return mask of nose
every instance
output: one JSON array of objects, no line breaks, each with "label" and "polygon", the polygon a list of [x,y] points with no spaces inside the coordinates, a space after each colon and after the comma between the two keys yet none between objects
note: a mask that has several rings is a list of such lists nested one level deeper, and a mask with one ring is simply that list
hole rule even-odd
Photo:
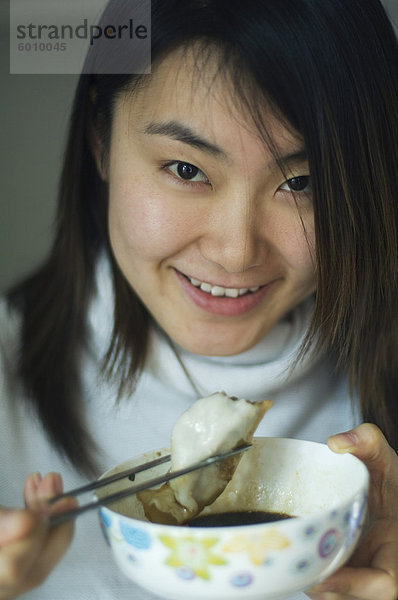
[{"label": "nose", "polygon": [[200,240],[200,250],[203,257],[207,260],[220,266],[226,273],[240,273],[257,266],[261,263],[261,254],[264,250],[264,241],[260,236],[260,228],[261,218],[254,199],[247,194],[229,194],[222,198],[218,198],[214,203],[208,215],[206,230]]}]

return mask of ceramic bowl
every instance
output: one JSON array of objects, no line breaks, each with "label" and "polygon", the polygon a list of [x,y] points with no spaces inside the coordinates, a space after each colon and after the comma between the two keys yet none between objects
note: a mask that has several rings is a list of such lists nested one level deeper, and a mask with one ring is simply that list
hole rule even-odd
[{"label": "ceramic bowl", "polygon": [[[367,506],[368,472],[362,462],[350,455],[337,455],[322,444],[298,440],[274,438],[255,438],[253,448],[243,454],[238,468],[224,492],[205,512],[214,512],[258,510],[284,513],[297,517],[272,523],[221,527],[193,527],[164,525],[147,522],[141,505],[135,495],[100,510],[101,524],[116,563],[127,577],[159,597],[174,600],[232,600],[236,598],[251,600],[281,599],[321,581],[345,562],[351,554],[360,536]],[[103,475],[108,475],[165,454],[169,450],[161,449],[140,456],[119,465]],[[136,476],[136,482],[164,473],[170,466],[166,464]],[[102,494],[132,485],[129,481],[124,480],[102,490]]]}]

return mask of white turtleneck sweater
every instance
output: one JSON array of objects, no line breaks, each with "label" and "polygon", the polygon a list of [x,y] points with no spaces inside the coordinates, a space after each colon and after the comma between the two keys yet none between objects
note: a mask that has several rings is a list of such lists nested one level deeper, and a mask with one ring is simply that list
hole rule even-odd
[{"label": "white turtleneck sweater", "polygon": [[[346,382],[335,378],[327,359],[306,357],[291,373],[290,368],[305,335],[312,309],[312,302],[307,302],[297,308],[292,315],[275,326],[265,339],[248,351],[235,357],[208,357],[193,355],[179,348],[178,353],[195,385],[203,396],[221,390],[233,395],[255,400],[270,398],[275,402],[255,433],[260,436],[291,437],[324,442],[329,435],[348,429],[358,424],[359,418],[349,399]],[[99,463],[101,471],[142,452],[168,446],[173,425],[180,414],[196,400],[197,396],[190,381],[166,339],[158,329],[152,329],[149,358],[134,395],[116,404],[116,388],[101,376],[100,369],[103,356],[108,346],[112,327],[113,297],[107,262],[102,259],[97,270],[97,290],[88,313],[89,346],[82,362],[82,374],[84,394],[84,414],[88,427],[100,450]],[[9,375],[15,362],[18,347],[19,317],[2,301],[0,308],[0,505],[22,507],[22,490],[25,477],[31,472],[57,471],[62,474],[66,490],[84,483],[84,479],[60,456],[49,442],[40,423],[23,399],[18,385],[13,384]],[[86,514],[77,520],[74,540],[66,555],[43,585],[20,597],[29,600],[154,600],[154,596],[137,587],[118,570],[103,539],[96,514]],[[305,599],[304,594],[298,594],[293,600]]]}]

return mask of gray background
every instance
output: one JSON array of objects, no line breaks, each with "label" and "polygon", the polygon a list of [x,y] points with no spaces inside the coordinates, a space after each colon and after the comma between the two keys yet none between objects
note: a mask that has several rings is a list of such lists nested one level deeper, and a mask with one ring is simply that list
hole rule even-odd
[{"label": "gray background", "polygon": [[[52,238],[57,186],[70,108],[77,77],[70,75],[65,76],[9,75],[8,1],[0,0],[0,25],[1,145],[0,150],[1,182],[0,221],[0,290],[4,290],[39,263],[47,251]],[[383,0],[395,24],[398,24],[398,0]]]}]

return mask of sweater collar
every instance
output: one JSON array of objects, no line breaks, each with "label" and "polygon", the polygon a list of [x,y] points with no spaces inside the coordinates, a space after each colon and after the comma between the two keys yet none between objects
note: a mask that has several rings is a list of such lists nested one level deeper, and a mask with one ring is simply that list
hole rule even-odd
[{"label": "sweater collar", "polygon": [[[305,337],[310,321],[313,309],[313,298],[310,298],[295,309],[273,327],[266,337],[250,349],[238,355],[225,357],[195,355],[176,345],[172,346],[167,337],[159,327],[153,326],[150,333],[149,352],[144,372],[177,393],[195,395],[195,387],[204,395],[223,390],[232,395],[241,396],[253,400],[259,400],[271,395],[286,382],[296,381],[305,374],[317,359],[310,352],[295,365],[295,362]],[[88,323],[91,346],[98,357],[102,359],[109,346],[113,330],[114,294],[110,262],[103,254],[98,261],[95,275],[96,289],[88,313]]]},{"label": "sweater collar", "polygon": [[236,355],[227,357],[195,355],[175,345],[173,349],[168,339],[159,328],[154,327],[151,332],[151,341],[146,370],[168,387],[174,388],[176,392],[190,394],[197,388],[202,396],[221,390],[229,394],[255,400],[261,400],[275,393],[284,384],[297,381],[313,366],[317,359],[309,353],[296,363],[298,355],[305,338],[313,310],[313,299],[311,298],[302,304],[275,325],[265,338],[246,352]]}]

